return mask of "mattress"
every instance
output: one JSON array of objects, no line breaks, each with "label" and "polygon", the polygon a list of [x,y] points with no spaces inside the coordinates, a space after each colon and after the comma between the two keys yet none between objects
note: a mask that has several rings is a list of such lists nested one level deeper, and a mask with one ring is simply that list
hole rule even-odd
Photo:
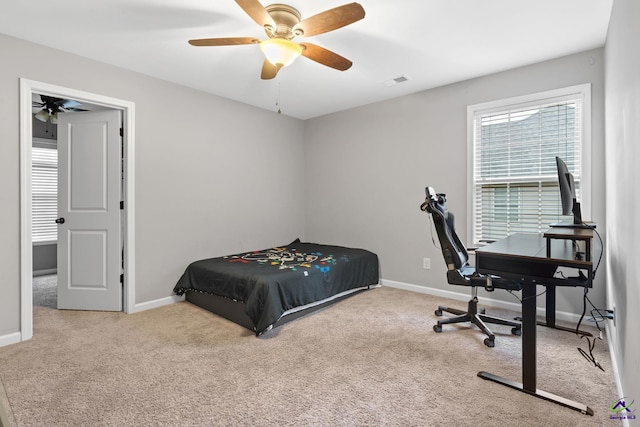
[{"label": "mattress", "polygon": [[244,303],[243,307],[246,314],[253,324],[256,334],[260,334],[267,330],[286,313],[322,301],[328,301],[334,296],[365,286],[377,285],[379,280],[378,258],[376,254],[364,249],[304,242],[297,239],[290,244],[271,248],[196,261],[189,265],[174,288],[174,292],[179,295],[189,292],[196,292],[215,295]]}]

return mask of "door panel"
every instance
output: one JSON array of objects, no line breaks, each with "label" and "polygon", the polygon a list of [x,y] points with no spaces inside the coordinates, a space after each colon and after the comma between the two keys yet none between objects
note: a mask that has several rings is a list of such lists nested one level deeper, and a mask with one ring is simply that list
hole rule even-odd
[{"label": "door panel", "polygon": [[120,143],[121,111],[106,111],[58,114],[58,168],[59,172],[58,217],[65,219],[58,227],[58,309],[65,309],[122,311],[122,285],[120,281],[121,263],[120,190]]},{"label": "door panel", "polygon": [[107,200],[108,166],[108,160],[106,156],[108,152],[108,139],[100,135],[102,128],[101,123],[90,123],[86,124],[76,124],[72,129],[73,134],[69,141],[70,164],[73,168],[72,174],[77,177],[82,177],[82,179],[70,179],[70,196],[69,205],[70,209],[76,212],[81,211],[106,212],[108,208]]},{"label": "door panel", "polygon": [[107,264],[107,234],[106,230],[97,230],[93,231],[81,230],[69,231],[69,259],[75,260],[70,266],[69,289],[107,289],[106,274],[105,267]]}]

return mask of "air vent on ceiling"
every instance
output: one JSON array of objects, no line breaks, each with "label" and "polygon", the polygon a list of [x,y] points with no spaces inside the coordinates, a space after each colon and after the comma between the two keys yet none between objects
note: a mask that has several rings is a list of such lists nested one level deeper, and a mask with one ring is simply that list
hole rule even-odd
[{"label": "air vent on ceiling", "polygon": [[398,84],[401,83],[408,82],[406,81],[410,80],[408,76],[404,75],[402,75],[386,81],[382,83],[385,86],[390,87]]}]

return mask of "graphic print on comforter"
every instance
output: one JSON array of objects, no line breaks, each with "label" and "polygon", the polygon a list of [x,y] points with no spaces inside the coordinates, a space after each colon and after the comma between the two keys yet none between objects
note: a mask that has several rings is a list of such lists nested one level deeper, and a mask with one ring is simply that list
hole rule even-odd
[{"label": "graphic print on comforter", "polygon": [[[314,267],[323,273],[327,273],[331,270],[331,266],[337,263],[336,258],[332,255],[324,256],[321,252],[303,253],[299,252],[295,249],[290,249],[287,247],[277,247],[264,251],[256,251],[241,255],[234,255],[223,257],[231,262],[237,262],[244,263],[255,262],[261,265],[278,266],[279,269],[289,269],[296,272],[299,268],[309,268]],[[343,255],[343,260],[348,262],[348,258]]]}]

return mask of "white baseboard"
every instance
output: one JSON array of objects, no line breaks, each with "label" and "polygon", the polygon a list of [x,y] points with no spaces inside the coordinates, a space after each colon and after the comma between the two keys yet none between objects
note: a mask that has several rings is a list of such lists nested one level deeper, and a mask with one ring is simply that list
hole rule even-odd
[{"label": "white baseboard", "polygon": [[184,295],[182,296],[171,296],[163,298],[142,303],[138,303],[134,305],[134,309],[129,313],[135,313],[157,308],[179,302],[184,301]]},{"label": "white baseboard", "polygon": [[53,269],[49,269],[35,270],[33,272],[33,276],[39,276],[48,275],[57,274],[57,268],[51,268]]},{"label": "white baseboard", "polygon": [[0,347],[6,346],[8,345],[17,343],[22,341],[21,338],[21,334],[18,332],[14,333],[1,336],[0,337]]},{"label": "white baseboard", "polygon": [[[605,327],[611,362],[613,374],[615,381],[616,385],[616,389],[619,399],[626,395],[622,387],[621,379],[617,362],[617,355],[614,348],[612,340],[608,338],[614,335],[611,330],[610,323],[606,321]],[[622,419],[622,427],[630,427],[630,423],[628,419]]]},{"label": "white baseboard", "polygon": [[[383,279],[379,282],[385,286],[421,293],[436,296],[467,302],[470,297],[470,293],[461,293],[424,286],[406,283]],[[481,304],[486,306],[512,310],[515,311],[521,311],[521,306],[520,302],[508,302],[480,296],[478,299]],[[578,323],[581,315],[562,311],[556,311],[556,320],[565,321],[574,324]],[[545,316],[545,307],[537,307],[537,312],[539,316]]]}]

